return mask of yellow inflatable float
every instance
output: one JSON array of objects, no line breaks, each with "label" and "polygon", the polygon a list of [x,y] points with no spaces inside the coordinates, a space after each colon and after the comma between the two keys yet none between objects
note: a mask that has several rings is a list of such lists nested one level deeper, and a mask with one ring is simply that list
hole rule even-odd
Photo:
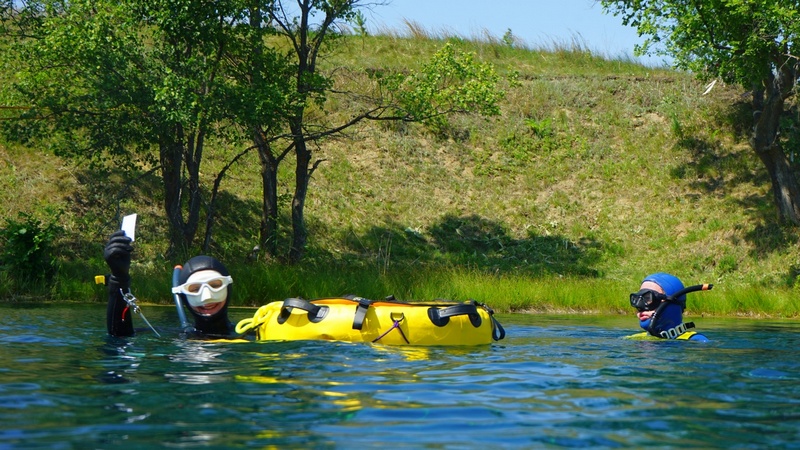
[{"label": "yellow inflatable float", "polygon": [[292,298],[267,304],[258,309],[252,318],[241,320],[236,327],[236,333],[243,334],[254,330],[257,340],[263,341],[320,340],[333,340],[353,342],[368,342],[392,345],[472,345],[487,344],[504,338],[506,332],[493,315],[493,311],[484,304],[473,301],[461,303],[444,302],[418,303],[401,302],[391,299],[375,301],[359,297],[345,297],[310,300]]}]

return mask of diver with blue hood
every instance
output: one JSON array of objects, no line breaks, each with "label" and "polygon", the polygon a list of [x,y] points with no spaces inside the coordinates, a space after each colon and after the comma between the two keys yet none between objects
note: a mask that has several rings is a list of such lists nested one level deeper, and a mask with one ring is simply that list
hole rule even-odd
[{"label": "diver with blue hood", "polygon": [[[173,276],[173,292],[183,331],[192,335],[206,337],[228,337],[234,334],[234,327],[228,318],[228,307],[231,290],[232,279],[226,267],[218,260],[209,256],[202,255],[191,258],[182,266],[176,266]],[[156,334],[158,333],[141,313],[130,290],[131,279],[129,273],[133,248],[131,239],[122,231],[116,231],[110,238],[105,247],[103,256],[112,273],[103,280],[108,287],[107,322],[108,334],[112,336],[133,336],[135,332],[132,321],[132,313],[138,313]],[[190,324],[185,318],[184,307],[193,316],[194,324]]]},{"label": "diver with blue hood", "polygon": [[693,322],[683,322],[682,314],[686,306],[686,293],[711,289],[714,285],[706,284],[687,287],[676,276],[662,272],[648,275],[642,282],[638,292],[630,294],[630,305],[636,309],[640,327],[646,332],[631,337],[641,337],[652,336],[657,338],[699,341],[707,342],[709,338],[692,330],[695,326]]}]

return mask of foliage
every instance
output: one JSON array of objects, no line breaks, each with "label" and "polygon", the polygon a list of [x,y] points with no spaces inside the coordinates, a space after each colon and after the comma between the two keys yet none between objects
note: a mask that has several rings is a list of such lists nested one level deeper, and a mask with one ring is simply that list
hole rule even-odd
[{"label": "foliage", "polygon": [[58,265],[55,253],[54,243],[61,229],[57,222],[58,214],[46,224],[29,213],[20,213],[18,220],[6,218],[6,226],[0,229],[0,269],[8,275],[20,291],[30,289],[34,291],[42,289],[41,283],[50,283],[55,277]]},{"label": "foliage", "polygon": [[785,103],[795,96],[800,64],[800,2],[796,0],[722,0],[691,2],[680,0],[602,0],[605,9],[622,17],[623,23],[637,28],[648,39],[636,49],[638,54],[650,52],[668,55],[674,58],[676,67],[690,71],[703,79],[720,79],[752,90],[752,112],[754,120],[752,138],[753,149],[762,161],[772,181],[774,201],[782,218],[800,226],[800,188],[795,173],[799,169],[787,156],[785,147],[792,144],[792,130],[796,129],[800,118],[786,109]]},{"label": "foliage", "polygon": [[439,134],[445,134],[448,126],[448,115],[470,112],[485,116],[492,116],[500,114],[499,104],[505,93],[498,86],[500,78],[492,64],[477,61],[472,53],[458,54],[453,44],[447,43],[416,73],[406,75],[399,73],[379,78],[380,85],[387,91],[395,93],[398,98],[398,116],[420,121]]},{"label": "foliage", "polygon": [[354,13],[352,21],[351,21],[355,28],[355,31],[358,36],[368,36],[369,34],[367,27],[367,20],[362,10],[358,10]]},{"label": "foliage", "polygon": [[[369,70],[369,82],[348,90],[338,88],[333,74],[346,68],[334,66],[321,67],[320,63],[336,54],[342,36],[334,33],[334,28],[347,21],[363,24],[363,14],[357,9],[365,4],[358,0],[348,0],[333,2],[305,1],[296,3],[297,17],[286,16],[284,2],[274,2],[277,8],[265,9],[276,34],[291,50],[292,69],[285,71],[295,81],[288,91],[295,100],[291,106],[281,111],[278,128],[256,123],[255,145],[261,158],[265,201],[260,244],[264,246],[269,256],[276,255],[278,205],[276,192],[278,167],[291,149],[295,155],[294,190],[291,205],[292,241],[288,253],[290,262],[299,262],[305,252],[307,237],[305,203],[312,175],[323,160],[315,159],[313,147],[321,144],[324,140],[339,136],[366,120],[422,122],[434,129],[441,135],[446,135],[447,119],[454,115],[472,113],[496,116],[503,93],[497,86],[498,78],[491,64],[476,61],[473,54],[458,55],[451,45],[444,45],[419,72],[390,69]],[[340,121],[331,120],[331,106],[341,102],[357,105],[351,115]],[[318,21],[310,20],[313,16],[322,16]]]},{"label": "foliage", "polygon": [[[32,105],[22,118],[28,120],[7,122],[6,135],[20,142],[30,142],[32,138],[46,138],[57,154],[97,164],[111,163],[135,177],[137,171],[159,168],[163,179],[163,201],[169,228],[169,254],[191,248],[200,222],[201,208],[206,207],[210,227],[215,197],[203,198],[204,191],[216,192],[228,167],[238,160],[236,154],[216,153],[229,165],[223,165],[212,186],[205,187],[200,174],[207,143],[213,139],[226,147],[234,147],[247,138],[231,117],[242,112],[242,105],[248,105],[248,112],[270,110],[270,102],[283,101],[284,92],[274,93],[284,85],[265,82],[253,90],[239,84],[228,65],[228,61],[241,61],[249,50],[249,29],[241,24],[244,6],[235,1],[206,3],[191,1],[114,2],[78,1],[66,3],[49,0],[25,4],[8,12],[39,18],[12,35],[8,55],[18,79],[9,87],[22,104]],[[270,63],[278,60],[270,53],[259,60],[263,73],[284,73],[273,69]]]},{"label": "foliage", "polygon": [[727,82],[741,84],[747,89],[760,84],[774,70],[784,64],[796,65],[800,34],[800,3],[796,0],[732,0],[704,2],[690,2],[670,0],[603,0],[603,7],[617,15],[621,15],[624,24],[636,27],[646,40],[636,48],[637,54],[652,53],[673,57],[678,68],[687,70],[704,78],[720,77]]},{"label": "foliage", "polygon": [[[24,143],[46,138],[58,155],[101,163],[109,160],[135,177],[135,172],[157,167],[161,171],[165,212],[169,225],[169,256],[191,248],[205,212],[204,253],[209,250],[222,177],[253,147],[261,158],[263,193],[261,243],[275,257],[277,240],[279,165],[291,151],[296,156],[295,187],[291,208],[293,239],[289,253],[292,261],[300,260],[306,244],[304,205],[310,179],[320,161],[314,161],[312,146],[366,119],[424,121],[444,134],[447,115],[463,113],[497,114],[502,92],[496,89],[497,76],[489,63],[478,63],[470,53],[460,57],[446,45],[418,75],[403,78],[399,102],[368,85],[343,97],[367,99],[368,107],[343,123],[331,123],[325,113],[333,96],[343,93],[335,89],[331,74],[338,69],[319,70],[318,59],[336,51],[338,25],[348,21],[364,28],[364,17],[357,8],[363,4],[360,0],[283,2],[242,3],[232,0],[202,4],[188,0],[141,2],[76,1],[67,4],[54,0],[21,5],[20,13],[35,17],[40,6],[44,9],[38,20],[17,35],[9,49],[18,80],[9,87],[22,103],[33,105],[23,116],[29,120],[8,122],[7,136]],[[231,149],[252,139],[254,144],[231,154],[220,153],[223,161],[213,182],[204,182],[200,175],[209,142]],[[392,117],[375,112],[402,110]]]}]

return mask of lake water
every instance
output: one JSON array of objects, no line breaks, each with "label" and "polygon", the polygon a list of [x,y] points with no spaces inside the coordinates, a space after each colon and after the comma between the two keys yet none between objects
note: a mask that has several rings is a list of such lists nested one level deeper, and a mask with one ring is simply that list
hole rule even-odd
[{"label": "lake water", "polygon": [[[499,448],[800,448],[800,326],[797,321],[693,319],[712,342],[636,341],[622,338],[637,331],[634,317],[498,315],[507,332],[507,339],[491,345],[469,348],[405,348],[331,342],[215,343],[178,339],[174,307],[144,306],[144,314],[163,333],[160,339],[150,331],[125,340],[106,337],[104,305],[38,306],[0,305],[0,448],[265,448],[357,448],[362,447]],[[252,310],[232,309],[233,321],[252,315]]]}]

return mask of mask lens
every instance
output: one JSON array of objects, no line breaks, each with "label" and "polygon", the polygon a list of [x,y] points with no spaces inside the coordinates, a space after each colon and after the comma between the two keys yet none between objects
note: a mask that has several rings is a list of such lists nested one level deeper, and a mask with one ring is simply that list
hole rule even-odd
[{"label": "mask lens", "polygon": [[193,283],[185,286],[184,289],[186,293],[194,294],[198,293],[201,289],[203,285],[203,283]]},{"label": "mask lens", "polygon": [[172,289],[173,293],[182,293],[188,295],[199,295],[203,289],[206,288],[215,293],[220,291],[232,283],[232,278],[229,276],[222,276],[202,281],[196,281],[183,284]]},{"label": "mask lens", "polygon": [[635,308],[639,311],[644,311],[655,310],[661,301],[666,298],[666,296],[657,292],[650,290],[642,290],[638,292],[630,294],[630,300],[631,306]]}]

